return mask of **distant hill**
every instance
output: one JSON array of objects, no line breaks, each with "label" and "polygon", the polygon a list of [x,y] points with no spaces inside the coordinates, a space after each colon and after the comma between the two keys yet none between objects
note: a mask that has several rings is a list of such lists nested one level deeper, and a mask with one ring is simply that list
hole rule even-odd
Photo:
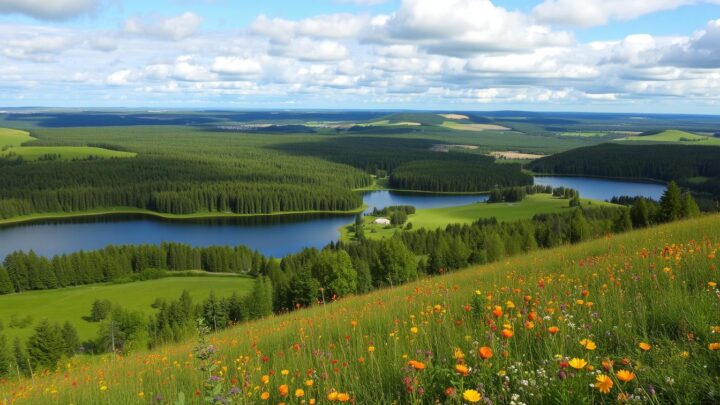
[{"label": "distant hill", "polygon": [[708,136],[696,134],[679,130],[665,130],[661,131],[650,131],[644,132],[636,136],[620,139],[616,142],[641,142],[664,143],[675,143],[692,144],[712,146],[720,146],[720,139]]}]

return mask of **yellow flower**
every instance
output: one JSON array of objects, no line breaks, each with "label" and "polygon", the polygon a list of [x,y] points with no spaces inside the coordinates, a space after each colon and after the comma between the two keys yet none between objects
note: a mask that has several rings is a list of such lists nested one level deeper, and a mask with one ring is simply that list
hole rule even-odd
[{"label": "yellow flower", "polygon": [[285,369],[283,370],[281,370],[281,374],[284,376],[288,375],[289,374],[289,370]]},{"label": "yellow flower", "polygon": [[459,348],[454,348],[453,353],[453,357],[456,359],[464,359],[465,357],[465,355],[463,351]]},{"label": "yellow flower", "polygon": [[640,344],[639,342],[639,348],[643,350],[644,351],[649,351],[652,347],[651,345],[645,342],[641,342]]},{"label": "yellow flower", "polygon": [[282,397],[286,397],[288,395],[289,391],[289,387],[287,384],[283,384],[278,387],[278,391],[280,396]]},{"label": "yellow flower", "polygon": [[588,339],[582,339],[580,342],[581,345],[588,350],[592,351],[596,349],[597,348],[596,344],[592,341]]},{"label": "yellow flower", "polygon": [[337,400],[340,402],[348,402],[350,399],[350,395],[346,393],[338,393],[337,396]]},{"label": "yellow flower", "polygon": [[299,388],[295,390],[295,397],[299,398],[304,397],[305,393],[303,389]]},{"label": "yellow flower", "polygon": [[305,381],[305,385],[309,387],[312,387],[314,385],[314,381],[311,379],[309,379]]},{"label": "yellow flower", "polygon": [[717,285],[717,283],[713,281],[711,281],[707,283],[708,287],[713,288],[715,288]]},{"label": "yellow flower", "polygon": [[463,399],[471,403],[475,403],[479,402],[482,398],[482,395],[477,391],[472,389],[468,389],[463,392]]},{"label": "yellow flower", "polygon": [[266,391],[262,393],[260,397],[263,400],[268,400],[270,397],[270,393]]},{"label": "yellow flower", "polygon": [[372,345],[368,347],[368,352],[372,353],[376,350],[375,346],[372,346]]},{"label": "yellow flower", "polygon": [[144,398],[144,392],[140,391],[142,392],[138,392],[138,397],[142,398],[143,396]]},{"label": "yellow flower", "polygon": [[457,364],[455,367],[455,371],[459,374],[463,376],[465,376],[469,375],[469,369],[466,365],[462,364]]},{"label": "yellow flower", "polygon": [[588,364],[586,360],[578,358],[572,358],[568,363],[571,367],[577,370],[581,370],[585,368]]},{"label": "yellow flower", "polygon": [[268,384],[270,380],[270,379],[269,375],[263,375],[261,378],[261,382],[264,384]]},{"label": "yellow flower", "polygon": [[335,391],[328,393],[327,398],[328,401],[333,402],[337,400],[338,398],[338,393]]},{"label": "yellow flower", "polygon": [[709,350],[713,351],[717,351],[720,350],[720,342],[713,342],[715,343],[710,343],[708,346]]},{"label": "yellow flower", "polygon": [[635,377],[635,373],[625,370],[621,370],[616,373],[617,379],[623,382],[628,382],[632,381]]},{"label": "yellow flower", "polygon": [[414,326],[410,328],[410,332],[414,334],[417,334],[418,332],[418,328]]},{"label": "yellow flower", "polygon": [[108,387],[104,385],[100,387],[101,392],[102,391],[106,391],[108,388]]},{"label": "yellow flower", "polygon": [[608,394],[613,386],[614,384],[612,380],[609,376],[603,374],[596,377],[596,383],[594,384],[595,388],[599,391],[604,394]]}]

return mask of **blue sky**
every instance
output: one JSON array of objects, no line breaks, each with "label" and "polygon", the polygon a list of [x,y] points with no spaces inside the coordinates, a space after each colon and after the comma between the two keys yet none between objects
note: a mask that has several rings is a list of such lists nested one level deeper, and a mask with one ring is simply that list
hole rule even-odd
[{"label": "blue sky", "polygon": [[0,106],[115,107],[339,108],[502,109],[715,113],[720,110],[720,0],[312,0],[308,1],[286,0],[0,0]]}]

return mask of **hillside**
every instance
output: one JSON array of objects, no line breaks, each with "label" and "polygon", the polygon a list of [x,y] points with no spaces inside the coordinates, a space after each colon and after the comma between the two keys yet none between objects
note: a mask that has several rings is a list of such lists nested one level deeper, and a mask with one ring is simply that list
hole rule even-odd
[{"label": "hillside", "polygon": [[[570,403],[613,402],[617,399],[658,403],[718,403],[720,393],[710,388],[720,384],[720,303],[717,290],[720,241],[720,216],[711,216],[536,253],[409,284],[244,325],[216,335],[193,354],[194,341],[124,358],[81,359],[65,364],[55,372],[35,376],[35,380],[0,382],[0,400],[21,404],[68,403],[85,404],[196,403],[204,396],[211,402],[260,403],[265,397],[272,403],[352,402],[359,403],[475,403],[486,397],[494,403]],[[181,392],[186,400],[175,402]]]},{"label": "hillside", "polygon": [[617,140],[617,142],[666,143],[671,143],[689,145],[712,146],[720,146],[720,138],[696,134],[679,130],[667,130],[654,133],[650,133],[646,135],[633,136]]}]

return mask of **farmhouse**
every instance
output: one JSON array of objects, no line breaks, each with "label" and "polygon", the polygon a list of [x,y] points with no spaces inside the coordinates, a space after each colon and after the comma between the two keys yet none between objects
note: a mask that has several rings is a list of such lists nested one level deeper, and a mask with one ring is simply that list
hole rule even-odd
[{"label": "farmhouse", "polygon": [[391,221],[389,219],[385,218],[376,218],[373,222],[373,224],[386,225],[390,225],[391,223]]}]

